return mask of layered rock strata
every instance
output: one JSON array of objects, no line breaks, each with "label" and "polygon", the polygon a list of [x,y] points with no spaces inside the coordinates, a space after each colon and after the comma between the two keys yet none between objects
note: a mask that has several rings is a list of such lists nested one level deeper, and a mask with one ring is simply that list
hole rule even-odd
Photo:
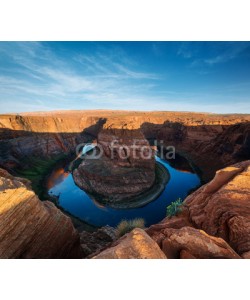
[{"label": "layered rock strata", "polygon": [[98,158],[88,159],[88,155],[75,171],[74,169],[73,175],[76,185],[90,193],[98,195],[107,202],[120,202],[141,194],[151,188],[155,181],[155,164],[154,153],[142,133],[138,130],[119,130],[105,129],[100,132],[97,142],[98,147],[102,153]]},{"label": "layered rock strata", "polygon": [[48,201],[41,202],[30,188],[30,183],[26,180],[12,176],[4,170],[0,169],[0,258],[78,258],[82,257],[82,251],[80,245],[80,240],[79,235],[74,228],[70,218],[64,215],[60,210],[56,208],[54,204]]},{"label": "layered rock strata", "polygon": [[[228,257],[224,252],[217,252],[218,246],[228,250],[229,249],[228,256],[232,255],[232,251],[228,247],[231,247],[237,254],[243,258],[248,258],[250,249],[250,161],[245,161],[218,171],[214,179],[210,182],[200,188],[185,199],[182,213],[177,216],[170,218],[166,218],[158,224],[152,225],[146,232],[156,241],[167,256],[172,256],[176,258],[181,256],[181,251],[185,249],[185,253],[196,258],[207,257]],[[209,245],[216,243],[216,249],[213,245],[213,254],[209,252],[201,252],[206,248],[197,240],[203,240]],[[211,242],[207,243],[209,238]]]},{"label": "layered rock strata", "polygon": [[250,115],[222,115],[198,113],[172,112],[144,112],[122,111],[64,111],[60,112],[36,113],[0,115],[0,166],[11,170],[17,166],[23,166],[24,162],[23,158],[33,156],[46,157],[66,153],[75,152],[75,148],[79,143],[88,141],[96,137],[105,123],[106,128],[131,129],[141,129],[147,139],[162,141],[166,146],[171,145],[175,146],[177,151],[190,158],[201,171],[204,180],[211,180],[217,170],[231,164],[244,160],[250,159]]},{"label": "layered rock strata", "polygon": [[116,241],[115,231],[109,227],[100,229],[93,233],[81,232],[79,237],[70,220],[50,202],[41,202],[30,188],[30,182],[24,179],[14,177],[4,170],[0,169],[0,258],[72,258],[89,257],[97,253],[95,258],[180,258],[184,259],[191,258],[250,258],[250,161],[245,161],[218,171],[214,179],[193,193],[185,199],[181,213],[171,218],[167,217],[159,223],[151,226],[145,231],[138,228]]}]

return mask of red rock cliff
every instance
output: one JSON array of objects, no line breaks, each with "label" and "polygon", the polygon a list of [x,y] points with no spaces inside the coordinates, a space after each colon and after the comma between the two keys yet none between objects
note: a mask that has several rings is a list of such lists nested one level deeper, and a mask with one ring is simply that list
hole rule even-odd
[{"label": "red rock cliff", "polygon": [[31,189],[27,180],[12,176],[0,168],[0,258],[80,258],[82,255],[80,244],[80,238],[69,217],[65,216],[60,210],[56,208],[54,204],[48,201],[41,202]]},{"label": "red rock cliff", "polygon": [[[243,258],[250,258],[250,161],[245,161],[218,171],[213,180],[193,193],[185,199],[184,204],[183,212],[177,216],[170,218],[166,218],[161,222],[150,227],[147,232],[160,246],[164,253],[169,257],[177,258],[183,255],[189,258],[196,258],[227,257],[236,257],[229,248],[231,247],[237,254]],[[225,255],[225,249],[230,250]],[[212,247],[213,243],[217,244]]]},{"label": "red rock cliff", "polygon": [[0,153],[0,164],[4,167],[12,166],[21,162],[22,158],[26,156],[46,156],[74,152],[76,145],[97,136],[104,123],[106,128],[129,129],[141,129],[147,139],[163,140],[164,144],[175,146],[177,151],[189,157],[203,172],[203,179],[210,180],[214,175],[216,170],[239,161],[249,159],[250,147],[250,115],[221,115],[198,113],[170,112],[142,112],[120,111],[70,111],[66,112],[36,113],[30,113],[19,115],[0,115],[0,138],[1,142]]}]

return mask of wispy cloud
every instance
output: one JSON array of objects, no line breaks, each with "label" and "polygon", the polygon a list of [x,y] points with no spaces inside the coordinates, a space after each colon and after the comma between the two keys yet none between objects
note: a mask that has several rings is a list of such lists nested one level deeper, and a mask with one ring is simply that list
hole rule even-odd
[{"label": "wispy cloud", "polygon": [[[225,43],[221,42],[216,42],[218,43],[213,44],[213,46],[207,47],[208,51],[207,50],[204,58],[204,51],[200,52],[197,48],[196,55],[191,56],[194,58],[190,65],[190,66],[194,67],[199,66],[213,66],[217,64],[225,63],[238,57],[248,48],[250,49],[250,46],[248,42],[229,42]],[[208,46],[208,43],[204,44]]]},{"label": "wispy cloud", "polygon": [[139,72],[130,68],[131,67],[127,66],[132,64],[132,62],[128,63],[128,57],[126,60],[126,64],[120,61],[115,58],[99,53],[94,56],[84,55],[79,55],[74,58],[77,62],[81,63],[86,69],[88,71],[98,76],[102,76],[119,79],[158,79],[159,75],[154,74],[150,72]]},{"label": "wispy cloud", "polygon": [[223,49],[225,49],[222,53],[210,58],[206,59],[204,59],[204,63],[211,65],[217,64],[220,63],[224,63],[236,58],[247,48],[249,47],[249,44],[247,43],[242,42],[240,43],[230,43],[226,45],[228,46]]},{"label": "wispy cloud", "polygon": [[[7,57],[14,65],[15,72],[9,75],[3,65],[0,69],[5,75],[0,76],[0,91],[2,100],[14,97],[15,94],[19,98],[26,94],[29,98],[34,97],[36,100],[39,96],[39,102],[42,106],[49,101],[53,102],[57,99],[71,101],[94,101],[95,103],[98,98],[107,103],[113,103],[112,98],[119,99],[133,90],[135,94],[142,93],[149,89],[153,86],[152,82],[147,84],[146,80],[155,80],[159,77],[152,73],[138,71],[131,68],[132,62],[123,54],[122,59],[116,56],[111,58],[104,53],[97,52],[95,55],[89,55],[77,54],[68,61],[64,61],[53,53],[50,49],[39,43],[19,43],[15,44],[6,44],[1,49],[1,56]],[[74,63],[79,64],[77,69],[74,67]]]},{"label": "wispy cloud", "polygon": [[[236,110],[233,95],[242,95],[235,100],[241,103],[239,108],[249,109],[249,99],[245,96],[249,89],[247,82],[243,85],[228,83],[224,86],[219,87],[211,85],[207,82],[201,86],[196,80],[190,85],[190,76],[196,75],[200,78],[206,78],[215,71],[216,66],[234,59],[246,52],[250,43],[211,44],[184,43],[176,44],[176,48],[172,46],[168,48],[165,43],[152,43],[144,58],[142,53],[134,55],[134,43],[129,54],[120,46],[99,44],[87,52],[84,45],[80,50],[67,52],[68,48],[60,48],[57,44],[54,49],[51,44],[43,43],[22,43],[0,43],[0,112],[63,109],[83,109],[98,108],[152,110],[169,110],[218,111],[223,105],[218,103],[226,98],[230,106],[224,107],[224,111],[228,110],[232,112]],[[158,59],[158,70],[155,65]],[[147,61],[151,55],[151,61]],[[173,51],[175,55],[171,57]]]}]

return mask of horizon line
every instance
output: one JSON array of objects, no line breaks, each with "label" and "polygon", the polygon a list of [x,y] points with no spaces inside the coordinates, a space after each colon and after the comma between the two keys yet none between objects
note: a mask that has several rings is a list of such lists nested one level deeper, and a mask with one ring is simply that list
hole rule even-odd
[{"label": "horizon line", "polygon": [[118,109],[103,109],[100,108],[96,109],[68,109],[40,111],[41,110],[35,111],[12,112],[1,113],[0,111],[0,116],[3,115],[14,115],[35,114],[44,114],[49,113],[78,112],[96,112],[100,111],[107,112],[133,112],[138,113],[142,112],[153,113],[162,112],[162,113],[166,112],[173,113],[187,113],[200,114],[221,115],[250,115],[250,113],[218,113],[214,112],[198,111],[191,111],[167,110],[138,110]]}]

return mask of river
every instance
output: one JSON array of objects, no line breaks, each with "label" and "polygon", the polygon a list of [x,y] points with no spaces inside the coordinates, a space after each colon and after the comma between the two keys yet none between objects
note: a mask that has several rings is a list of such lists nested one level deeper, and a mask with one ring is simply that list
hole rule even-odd
[{"label": "river", "polygon": [[79,188],[74,182],[71,172],[68,171],[67,164],[63,167],[58,167],[53,171],[48,180],[47,185],[48,192],[50,195],[57,196],[58,198],[59,205],[73,215],[90,224],[96,226],[106,226],[104,225],[116,226],[121,220],[125,219],[144,218],[147,227],[162,220],[166,215],[166,207],[172,202],[179,198],[184,199],[188,194],[190,190],[200,186],[200,180],[198,175],[192,171],[178,168],[178,169],[171,165],[165,160],[156,157],[156,160],[162,164],[169,172],[170,178],[163,191],[157,199],[142,207],[130,209],[116,209],[104,206],[91,199],[87,193]]}]

